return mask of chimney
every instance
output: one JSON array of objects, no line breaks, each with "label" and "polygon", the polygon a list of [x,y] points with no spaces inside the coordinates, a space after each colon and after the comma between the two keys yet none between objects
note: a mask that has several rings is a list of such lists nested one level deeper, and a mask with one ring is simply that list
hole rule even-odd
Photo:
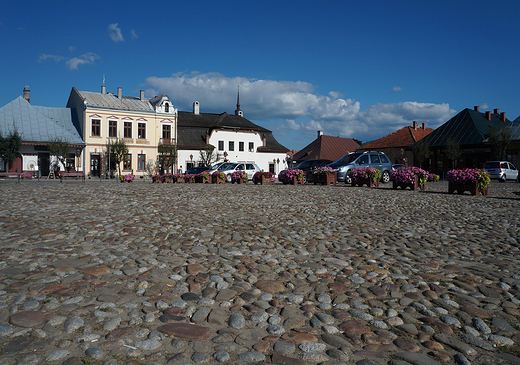
[{"label": "chimney", "polygon": [[140,100],[143,101],[144,101],[144,90],[140,90]]},{"label": "chimney", "polygon": [[506,120],[506,114],[507,113],[504,112],[500,113],[500,117],[501,121],[505,122]]},{"label": "chimney", "polygon": [[195,115],[199,115],[199,102],[197,101],[196,100],[193,104],[193,112]]},{"label": "chimney", "polygon": [[491,119],[491,113],[490,111],[486,111],[485,113],[485,117],[489,122]]},{"label": "chimney", "polygon": [[106,94],[106,87],[107,86],[103,85],[101,87],[101,94]]},{"label": "chimney", "polygon": [[493,113],[495,114],[499,114],[499,109],[493,109]]},{"label": "chimney", "polygon": [[317,132],[317,136],[318,138],[323,135],[323,131],[322,130],[318,130]]},{"label": "chimney", "polygon": [[118,99],[122,99],[122,87],[118,87],[117,90],[117,95]]},{"label": "chimney", "polygon": [[29,86],[27,85],[25,85],[23,91],[23,96],[25,100],[29,103],[30,103],[30,93]]},{"label": "chimney", "polygon": [[414,130],[417,130],[418,125],[417,121],[413,121],[413,126],[412,126]]},{"label": "chimney", "polygon": [[422,129],[425,130],[425,122],[423,122],[422,125]]},{"label": "chimney", "polygon": [[479,111],[479,106],[474,106],[474,111],[480,112]]}]

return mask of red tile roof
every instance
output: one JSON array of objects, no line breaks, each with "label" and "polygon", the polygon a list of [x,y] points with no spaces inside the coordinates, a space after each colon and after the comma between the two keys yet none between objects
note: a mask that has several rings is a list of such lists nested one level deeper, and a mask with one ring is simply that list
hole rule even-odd
[{"label": "red tile roof", "polygon": [[404,148],[409,146],[413,144],[423,138],[435,130],[431,128],[426,128],[418,127],[416,128],[409,126],[400,129],[388,135],[364,145],[361,149],[366,150],[379,150],[389,148]]},{"label": "red tile roof", "polygon": [[334,161],[347,154],[360,148],[359,144],[349,138],[345,138],[322,135],[294,155],[294,161],[301,161],[313,159],[326,159]]}]

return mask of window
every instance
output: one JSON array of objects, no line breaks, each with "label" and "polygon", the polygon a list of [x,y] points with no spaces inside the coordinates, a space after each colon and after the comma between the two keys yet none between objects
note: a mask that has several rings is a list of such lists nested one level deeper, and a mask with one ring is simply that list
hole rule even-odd
[{"label": "window", "polygon": [[138,138],[141,139],[146,139],[146,123],[143,123],[139,122],[138,125]]},{"label": "window", "polygon": [[220,151],[224,151],[224,141],[218,141],[218,150]]},{"label": "window", "polygon": [[66,160],[66,169],[67,171],[76,169],[75,168],[75,154],[71,153],[73,154],[69,154],[69,156]]},{"label": "window", "polygon": [[132,122],[125,121],[124,124],[124,138],[132,138]]},{"label": "window", "polygon": [[162,127],[162,138],[170,140],[171,138],[171,126],[166,124],[165,123]]},{"label": "window", "polygon": [[229,151],[234,151],[234,141],[229,141]]},{"label": "window", "polygon": [[117,120],[110,120],[108,121],[109,125],[109,137],[117,137]]},{"label": "window", "polygon": [[371,163],[376,164],[380,163],[380,160],[379,155],[370,155]]},{"label": "window", "polygon": [[100,134],[101,128],[101,120],[99,119],[92,119],[91,124],[91,136],[101,137],[100,136],[102,135]]},{"label": "window", "polygon": [[239,151],[242,152],[244,151],[244,142],[239,142]]},{"label": "window", "polygon": [[165,103],[165,112],[168,113],[169,111],[169,104],[167,103]]},{"label": "window", "polygon": [[0,158],[0,171],[5,171],[5,164],[4,160]]},{"label": "window", "polygon": [[137,169],[141,171],[144,171],[146,168],[146,155],[144,154],[138,154],[138,165]]},{"label": "window", "polygon": [[127,154],[126,158],[123,162],[123,169],[126,170],[131,170],[132,168],[132,154],[128,153],[130,154]]},{"label": "window", "polygon": [[254,152],[254,142],[249,142],[249,152]]}]

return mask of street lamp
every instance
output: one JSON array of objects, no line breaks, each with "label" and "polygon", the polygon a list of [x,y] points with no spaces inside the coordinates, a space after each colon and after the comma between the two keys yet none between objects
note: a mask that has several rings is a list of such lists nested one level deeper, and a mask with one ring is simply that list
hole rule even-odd
[{"label": "street lamp", "polygon": [[223,155],[224,155],[224,162],[227,162],[227,157],[228,155],[226,151],[225,151]]},{"label": "street lamp", "polygon": [[193,154],[190,154],[190,168],[194,167],[193,166]]}]

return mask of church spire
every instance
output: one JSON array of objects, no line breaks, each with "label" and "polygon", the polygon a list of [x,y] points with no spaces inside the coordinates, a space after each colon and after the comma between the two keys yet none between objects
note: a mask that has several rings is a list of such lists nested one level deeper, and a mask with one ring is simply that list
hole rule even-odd
[{"label": "church spire", "polygon": [[235,111],[235,115],[238,116],[239,116],[243,117],[243,113],[241,109],[240,110],[239,93],[239,88],[238,86],[237,99],[237,105],[236,103],[237,109]]}]

